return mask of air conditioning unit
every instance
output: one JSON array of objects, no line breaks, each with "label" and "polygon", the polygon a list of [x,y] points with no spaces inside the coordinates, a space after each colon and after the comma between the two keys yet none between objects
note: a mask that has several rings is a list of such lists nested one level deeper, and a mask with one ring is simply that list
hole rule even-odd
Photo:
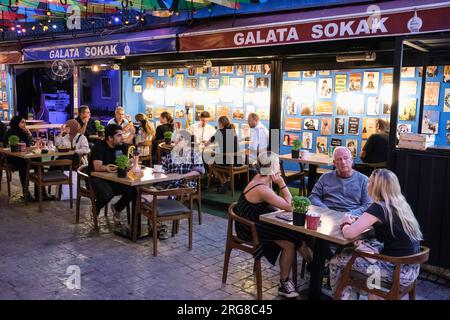
[{"label": "air conditioning unit", "polygon": [[363,61],[375,61],[376,59],[376,53],[372,51],[368,51],[364,52],[346,53],[336,55],[336,61],[339,62]]}]

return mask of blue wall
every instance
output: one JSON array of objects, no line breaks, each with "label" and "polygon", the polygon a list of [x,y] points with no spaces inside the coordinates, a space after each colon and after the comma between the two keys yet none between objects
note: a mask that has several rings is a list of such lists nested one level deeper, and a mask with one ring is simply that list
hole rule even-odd
[{"label": "blue wall", "polygon": [[[105,70],[97,72],[98,73],[83,70],[80,74],[80,99],[82,99],[82,87],[87,86],[91,88],[91,102],[87,102],[80,100],[82,102],[79,104],[88,104],[95,113],[95,111],[106,112],[113,112],[116,106],[120,104],[120,71],[112,70]],[[111,90],[111,98],[102,98],[102,78],[110,78]],[[82,81],[86,79],[86,82]]]}]

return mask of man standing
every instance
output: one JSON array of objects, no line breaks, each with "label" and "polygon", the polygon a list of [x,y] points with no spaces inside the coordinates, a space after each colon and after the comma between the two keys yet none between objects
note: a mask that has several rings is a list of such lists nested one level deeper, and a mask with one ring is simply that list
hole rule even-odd
[{"label": "man standing", "polygon": [[[116,158],[121,155],[127,155],[127,149],[124,141],[122,127],[116,124],[111,124],[105,127],[105,139],[97,143],[91,150],[91,158],[89,164],[90,172],[107,172],[107,165],[111,164],[115,164]],[[112,182],[98,178],[92,176],[92,184],[96,197],[96,214],[98,215],[100,211],[114,196],[121,195],[120,199],[116,204],[111,203],[111,209],[113,213],[113,217],[116,222],[120,222],[120,212],[135,198],[136,193],[134,188],[125,186],[118,183]]]},{"label": "man standing", "polygon": [[258,154],[263,152],[267,150],[268,146],[269,138],[269,132],[267,128],[259,121],[259,116],[255,113],[250,113],[248,116],[248,124],[250,128],[249,157],[249,164],[253,165],[257,162],[257,158]]},{"label": "man standing", "polygon": [[315,185],[309,197],[312,204],[321,207],[325,207],[342,212],[346,212],[354,216],[360,216],[369,206],[372,202],[368,194],[367,186],[368,178],[364,175],[352,169],[353,159],[349,149],[342,146],[335,149],[333,156],[333,162],[336,169],[321,176]]},{"label": "man standing", "polygon": [[189,129],[190,134],[194,135],[197,142],[203,144],[210,140],[211,137],[215,134],[216,130],[214,127],[209,124],[208,123],[210,116],[209,112],[207,111],[203,111],[200,115],[200,121],[190,126]]},{"label": "man standing", "polygon": [[79,115],[76,119],[80,125],[81,127],[80,131],[79,132],[89,138],[89,136],[97,134],[97,129],[94,121],[91,117],[91,113],[89,107],[86,105],[82,105],[79,109]]}]

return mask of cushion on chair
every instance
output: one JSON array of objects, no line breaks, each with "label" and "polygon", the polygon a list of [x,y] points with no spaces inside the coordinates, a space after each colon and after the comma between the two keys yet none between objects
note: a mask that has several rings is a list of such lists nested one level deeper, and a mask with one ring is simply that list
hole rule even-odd
[{"label": "cushion on chair", "polygon": [[158,200],[157,205],[157,215],[161,217],[162,216],[171,216],[185,213],[189,213],[190,211],[187,207],[180,203],[179,201],[170,199],[164,199],[162,200]]},{"label": "cushion on chair", "polygon": [[[60,171],[51,171],[43,173],[42,178],[43,181],[46,182],[51,182],[56,181],[67,180],[69,177],[62,172]],[[38,179],[38,175],[33,173],[34,174],[30,174],[30,177],[36,180]]]}]

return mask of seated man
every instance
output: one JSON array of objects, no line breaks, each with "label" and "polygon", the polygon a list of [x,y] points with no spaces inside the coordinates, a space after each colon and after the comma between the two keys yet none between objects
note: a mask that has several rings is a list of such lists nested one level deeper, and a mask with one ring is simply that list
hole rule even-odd
[{"label": "seated man", "polygon": [[321,176],[315,185],[309,197],[312,204],[321,207],[327,207],[333,210],[350,213],[353,216],[359,216],[371,205],[371,200],[368,194],[367,186],[368,178],[364,175],[352,169],[353,159],[350,150],[345,147],[337,147],[334,152],[333,157],[333,162],[336,169]]},{"label": "seated man", "polygon": [[[108,172],[107,164],[115,164],[116,158],[121,155],[127,155],[127,149],[124,141],[122,127],[117,124],[111,124],[105,127],[105,139],[97,143],[92,149],[89,164],[89,168],[91,172]],[[121,195],[120,200],[114,204],[111,202],[111,209],[113,213],[114,222],[120,222],[120,213],[136,196],[135,189],[121,184],[105,180],[100,178],[92,177],[92,184],[96,197],[96,214],[98,215],[100,211],[114,196]]]},{"label": "seated man", "polygon": [[[165,173],[173,173],[182,174],[185,178],[196,176],[205,172],[202,160],[198,151],[193,149],[190,147],[191,139],[191,134],[186,130],[179,130],[175,138],[175,145],[171,152],[169,153],[163,158],[161,163]],[[197,185],[196,181],[192,180],[187,181],[187,183],[182,179],[165,182],[162,182],[155,185],[156,189],[167,189],[183,187],[188,187],[196,189]],[[158,228],[158,236],[160,240],[164,240],[168,238],[167,226],[162,223],[158,223],[157,230]],[[151,208],[152,197],[144,195],[143,198],[143,206],[145,207]]]}]

